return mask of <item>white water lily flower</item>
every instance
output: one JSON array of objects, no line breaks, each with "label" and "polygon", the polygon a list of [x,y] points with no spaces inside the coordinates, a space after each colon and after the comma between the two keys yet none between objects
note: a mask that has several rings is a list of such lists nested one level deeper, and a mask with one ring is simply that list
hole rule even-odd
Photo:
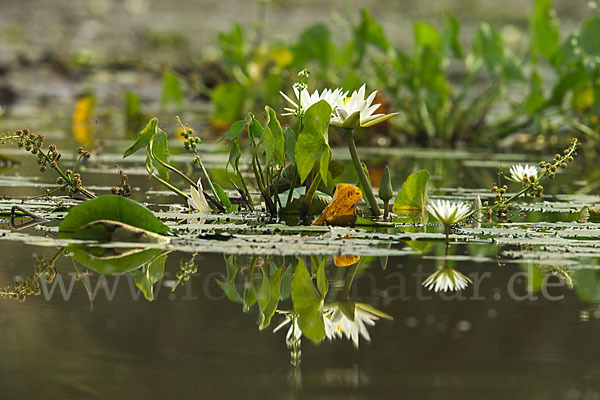
[{"label": "white water lily flower", "polygon": [[449,291],[459,291],[465,289],[473,281],[458,271],[452,268],[446,266],[441,268],[428,277],[423,283],[423,286],[436,292],[442,291],[446,292]]},{"label": "white water lily flower", "polygon": [[369,127],[389,119],[399,113],[381,114],[373,114],[380,106],[380,104],[372,104],[376,96],[377,91],[372,92],[365,100],[366,83],[358,91],[354,91],[350,97],[344,97],[342,103],[335,110],[334,115],[331,120],[330,124],[336,126],[353,129],[359,126],[364,127]]},{"label": "white water lily flower", "polygon": [[526,165],[516,164],[511,167],[510,170],[511,177],[509,179],[515,182],[523,183],[525,178],[526,177],[531,180],[535,181],[537,179],[538,171],[537,167],[533,165]]},{"label": "white water lily flower", "polygon": [[362,336],[365,340],[370,342],[371,339],[367,329],[367,325],[374,326],[376,321],[382,317],[388,319],[392,319],[392,317],[368,305],[361,303],[354,303],[354,316],[353,320],[341,311],[337,302],[327,306],[329,309],[325,315],[325,330],[326,338],[330,340],[341,338],[343,334],[347,339],[351,340],[357,349],[359,346],[359,336]]},{"label": "white water lily flower", "polygon": [[210,213],[211,210],[206,199],[204,195],[201,180],[200,178],[197,183],[197,187],[191,186],[191,198],[188,198],[188,203],[189,207],[201,213]]},{"label": "white water lily flower", "polygon": [[281,115],[303,115],[306,110],[321,100],[325,100],[331,107],[334,110],[341,105],[343,105],[343,100],[346,96],[348,92],[344,92],[340,87],[333,90],[329,89],[325,89],[320,93],[316,89],[311,95],[305,87],[301,92],[295,87],[293,89],[297,99],[297,103],[280,90],[280,94],[290,103],[293,108],[284,108],[284,110],[288,112]]},{"label": "white water lily flower", "polygon": [[459,202],[452,202],[445,200],[436,200],[429,203],[426,208],[429,213],[430,213],[443,224],[447,226],[458,223],[460,221],[469,213],[470,207],[468,204]]}]

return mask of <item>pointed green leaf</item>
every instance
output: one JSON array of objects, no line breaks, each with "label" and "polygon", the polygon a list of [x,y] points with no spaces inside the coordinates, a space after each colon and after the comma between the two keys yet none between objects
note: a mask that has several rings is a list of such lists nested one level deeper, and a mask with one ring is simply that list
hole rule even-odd
[{"label": "pointed green leaf", "polygon": [[144,129],[139,133],[138,138],[134,144],[124,152],[123,158],[127,157],[141,149],[149,145],[156,132],[158,124],[158,118],[152,118],[148,123]]},{"label": "pointed green leaf", "polygon": [[319,343],[325,338],[325,330],[322,309],[322,300],[317,290],[313,284],[309,273],[305,266],[303,261],[300,259],[295,271],[292,283],[292,291],[291,295],[294,309],[298,314],[298,324],[304,335],[315,343]]},{"label": "pointed green leaf", "polygon": [[284,147],[285,153],[291,163],[295,163],[295,152],[296,140],[297,140],[295,132],[291,129],[286,127],[283,132],[284,140]]},{"label": "pointed green leaf", "polygon": [[[157,127],[156,135],[154,137],[152,141],[152,155],[156,158],[163,162],[168,164],[170,155],[168,147],[168,140],[167,135],[161,128]],[[169,180],[169,170],[158,162],[153,163],[162,179]]]},{"label": "pointed green leaf", "polygon": [[317,270],[317,285],[319,290],[321,294],[321,298],[324,299],[326,297],[328,290],[328,281],[325,272],[325,268],[327,260],[328,259],[324,257],[322,261],[319,264],[319,266]]},{"label": "pointed green leaf", "polygon": [[241,120],[233,123],[225,134],[217,142],[221,142],[225,140],[234,140],[238,139],[239,136],[243,130],[248,124],[248,120]]},{"label": "pointed green leaf", "polygon": [[427,191],[428,181],[430,175],[427,170],[421,170],[410,175],[403,185],[394,202],[393,211],[397,213],[415,211],[424,209],[428,201]]},{"label": "pointed green leaf", "polygon": [[216,279],[217,284],[219,285],[224,292],[228,299],[233,302],[242,304],[244,301],[238,292],[235,286],[232,282],[222,281],[218,279]]}]

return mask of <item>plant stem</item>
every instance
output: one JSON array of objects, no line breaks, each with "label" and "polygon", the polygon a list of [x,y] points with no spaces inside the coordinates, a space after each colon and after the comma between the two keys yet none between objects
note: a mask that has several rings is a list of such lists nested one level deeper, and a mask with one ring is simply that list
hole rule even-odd
[{"label": "plant stem", "polygon": [[370,206],[372,213],[374,217],[379,217],[381,214],[377,201],[373,193],[370,182],[366,176],[364,171],[357,151],[356,146],[354,141],[353,130],[349,129],[344,129],[349,149],[354,166],[359,178],[361,184],[365,193],[366,199]]},{"label": "plant stem", "polygon": [[389,200],[385,200],[384,203],[384,220],[388,220],[387,219],[389,215]]},{"label": "plant stem", "polygon": [[445,254],[447,258],[449,254],[449,241],[450,225],[445,225]]},{"label": "plant stem", "polygon": [[321,181],[321,176],[319,172],[313,178],[309,188],[305,193],[304,199],[301,207],[300,214],[301,218],[307,219],[308,215],[314,196],[319,185]]}]

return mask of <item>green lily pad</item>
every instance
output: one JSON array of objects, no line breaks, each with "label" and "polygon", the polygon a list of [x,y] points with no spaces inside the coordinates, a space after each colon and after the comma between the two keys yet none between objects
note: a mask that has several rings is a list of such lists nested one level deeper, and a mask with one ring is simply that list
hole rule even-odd
[{"label": "green lily pad", "polygon": [[89,225],[92,222],[104,220],[120,222],[149,232],[160,234],[165,234],[169,232],[169,228],[164,224],[148,209],[142,205],[130,199],[113,195],[103,195],[91,200],[86,201],[71,209],[69,213],[59,226],[59,232],[64,235],[79,238],[103,240],[109,240],[110,238],[105,227],[100,224],[94,227]]}]

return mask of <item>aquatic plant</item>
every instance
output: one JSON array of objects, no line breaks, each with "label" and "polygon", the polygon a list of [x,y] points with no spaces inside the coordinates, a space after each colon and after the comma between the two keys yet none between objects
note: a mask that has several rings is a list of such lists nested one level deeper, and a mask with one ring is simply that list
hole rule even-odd
[{"label": "aquatic plant", "polygon": [[28,152],[37,156],[40,172],[46,172],[48,168],[53,169],[58,176],[56,182],[59,187],[53,190],[47,189],[44,195],[49,196],[59,191],[63,190],[67,191],[69,195],[74,195],[80,193],[86,197],[91,199],[96,196],[83,186],[80,173],[76,172],[82,159],[90,159],[91,153],[80,146],[76,151],[79,155],[71,169],[63,170],[60,166],[59,162],[62,156],[55,144],[49,144],[47,150],[43,148],[45,136],[32,132],[27,128],[15,132],[0,136],[0,144],[15,143],[19,148],[23,148]]}]

